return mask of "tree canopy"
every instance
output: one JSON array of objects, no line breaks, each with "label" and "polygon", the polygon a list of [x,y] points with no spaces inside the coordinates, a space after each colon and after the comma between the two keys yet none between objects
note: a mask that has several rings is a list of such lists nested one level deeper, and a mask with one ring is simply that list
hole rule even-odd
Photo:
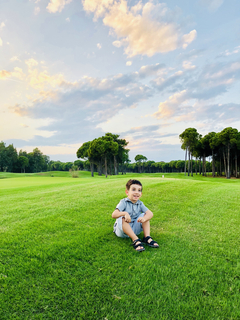
[{"label": "tree canopy", "polygon": [[83,159],[90,161],[90,165],[92,176],[94,176],[94,165],[97,166],[99,176],[102,175],[102,169],[104,166],[105,172],[105,176],[108,177],[108,172],[112,172],[112,166],[113,168],[113,174],[118,174],[119,165],[123,165],[129,161],[128,155],[129,149],[124,148],[129,144],[125,139],[119,139],[119,135],[110,133],[106,133],[105,136],[100,137],[88,142],[83,143],[81,147],[77,151],[77,157]]}]

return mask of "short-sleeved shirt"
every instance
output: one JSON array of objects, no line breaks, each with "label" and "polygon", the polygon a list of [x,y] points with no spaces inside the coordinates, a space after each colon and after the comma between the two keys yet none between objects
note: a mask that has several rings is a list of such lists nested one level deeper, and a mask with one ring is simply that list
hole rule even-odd
[{"label": "short-sleeved shirt", "polygon": [[122,199],[116,207],[120,212],[128,212],[132,220],[135,220],[140,214],[144,213],[149,210],[143,203],[143,202],[139,200],[138,199],[136,203],[132,203],[130,199],[128,197],[123,199]]}]

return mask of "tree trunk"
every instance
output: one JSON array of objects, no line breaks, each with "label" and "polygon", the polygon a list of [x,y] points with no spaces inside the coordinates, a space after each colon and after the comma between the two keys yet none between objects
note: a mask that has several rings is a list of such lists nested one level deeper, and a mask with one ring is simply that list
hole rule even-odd
[{"label": "tree trunk", "polygon": [[203,155],[203,159],[202,163],[203,161],[202,166],[202,174],[204,177],[205,169],[205,155]]},{"label": "tree trunk", "polygon": [[212,149],[212,176],[215,177],[215,161],[213,151]]},{"label": "tree trunk", "polygon": [[107,179],[107,157],[105,155],[105,175]]},{"label": "tree trunk", "polygon": [[190,174],[190,147],[188,153],[189,153],[188,156],[188,177]]},{"label": "tree trunk", "polygon": [[230,179],[230,146],[228,143],[228,148],[227,152],[228,150],[227,157],[227,179]]},{"label": "tree trunk", "polygon": [[192,160],[193,162],[192,157],[192,153],[191,155],[191,176],[193,176],[193,165]]},{"label": "tree trunk", "polygon": [[102,174],[102,161],[99,161],[98,164],[98,175],[101,176]]},{"label": "tree trunk", "polygon": [[185,160],[185,166],[184,171],[186,177],[186,168],[187,154],[187,149],[189,148],[186,147]]},{"label": "tree trunk", "polygon": [[91,176],[94,177],[94,166],[93,162],[90,162]]},{"label": "tree trunk", "polygon": [[196,158],[195,162],[196,160],[195,165],[195,172],[197,176],[197,156]]},{"label": "tree trunk", "polygon": [[237,164],[237,152],[236,150],[235,157],[235,177],[237,178],[238,177]]},{"label": "tree trunk", "polygon": [[224,171],[227,178],[227,173],[226,162],[225,153],[223,150],[223,154],[224,166],[224,170],[226,171]]},{"label": "tree trunk", "polygon": [[199,159],[199,174],[200,176],[202,172],[201,171],[201,156]]},{"label": "tree trunk", "polygon": [[117,175],[118,174],[117,169],[117,164],[116,157],[114,154],[114,174]]}]

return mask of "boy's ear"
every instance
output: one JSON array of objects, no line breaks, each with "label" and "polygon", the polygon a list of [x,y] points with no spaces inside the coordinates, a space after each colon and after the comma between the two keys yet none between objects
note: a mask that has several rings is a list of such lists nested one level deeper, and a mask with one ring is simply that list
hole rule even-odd
[{"label": "boy's ear", "polygon": [[126,188],[125,192],[128,196],[128,190]]}]

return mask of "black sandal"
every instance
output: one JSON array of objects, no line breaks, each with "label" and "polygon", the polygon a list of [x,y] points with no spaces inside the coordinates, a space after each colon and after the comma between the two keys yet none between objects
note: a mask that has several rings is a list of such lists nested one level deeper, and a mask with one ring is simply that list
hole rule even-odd
[{"label": "black sandal", "polygon": [[[135,250],[139,252],[141,252],[145,250],[145,249],[141,241],[141,239],[136,239],[136,241],[135,239],[131,245],[133,245]],[[144,248],[142,248],[137,250],[138,246],[139,248],[140,246]],[[140,242],[137,244],[135,243]]]},{"label": "black sandal", "polygon": [[[144,237],[142,241],[143,242],[147,244],[149,246],[155,248],[159,248],[159,246],[157,242],[152,239],[153,238],[149,236],[145,237]],[[149,242],[148,242],[149,239],[151,239],[153,240]],[[153,245],[156,244],[158,245]]]}]

